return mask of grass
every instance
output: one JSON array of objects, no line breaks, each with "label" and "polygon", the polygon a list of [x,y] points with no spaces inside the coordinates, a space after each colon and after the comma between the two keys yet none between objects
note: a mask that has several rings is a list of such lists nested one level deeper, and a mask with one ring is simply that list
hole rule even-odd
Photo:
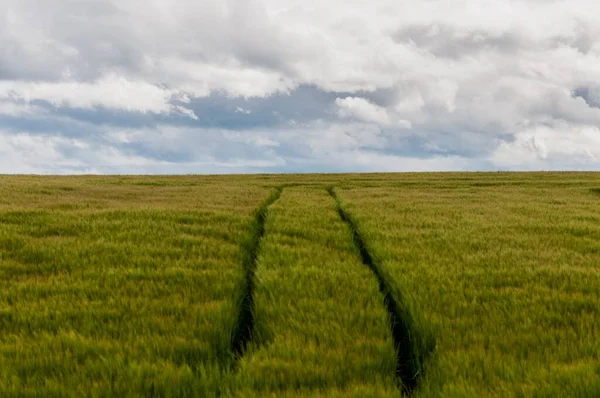
[{"label": "grass", "polygon": [[394,378],[395,360],[393,341],[387,325],[387,316],[376,280],[363,264],[353,244],[350,232],[338,216],[335,203],[323,188],[286,188],[279,199],[270,208],[256,268],[255,313],[255,334],[240,364],[239,371],[242,388],[233,391],[238,395],[306,396],[319,394],[353,396],[395,396],[397,392]]},{"label": "grass", "polygon": [[592,397],[600,394],[600,180],[595,173],[411,173],[407,174],[132,177],[58,177],[0,176],[0,396],[401,396],[555,396]]},{"label": "grass", "polygon": [[255,217],[251,225],[252,229],[251,234],[243,246],[243,260],[242,260],[245,277],[241,282],[241,286],[237,290],[238,296],[235,301],[237,304],[237,316],[232,333],[231,342],[231,348],[234,354],[239,358],[243,353],[248,343],[252,337],[254,326],[254,291],[255,287],[254,278],[260,243],[265,231],[266,218],[269,206],[279,199],[282,190],[279,186],[273,192],[260,206],[255,213]]},{"label": "grass", "polygon": [[347,211],[343,202],[332,187],[328,187],[328,192],[336,202],[338,212],[342,221],[349,226],[356,246],[361,255],[363,264],[369,268],[377,279],[380,291],[383,296],[390,320],[389,321],[397,357],[396,368],[396,374],[401,380],[404,393],[408,395],[412,393],[425,373],[425,367],[427,359],[435,349],[435,339],[431,332],[420,322],[416,318],[420,314],[403,297],[403,295],[392,281],[393,279],[380,264],[380,260],[376,259],[369,248],[359,225],[352,215]]},{"label": "grass", "polygon": [[262,187],[223,184],[219,181],[189,185],[195,179],[181,179],[168,186],[141,186],[142,178],[106,188],[96,179],[2,178],[3,203],[0,213],[0,395],[37,393],[41,396],[125,395],[179,395],[208,388],[204,385],[232,361],[229,336],[222,331],[233,329],[234,315],[232,298],[243,275],[240,247],[251,232],[252,211],[271,191]]},{"label": "grass", "polygon": [[572,174],[540,175],[484,175],[423,179],[420,183],[409,186],[354,187],[349,184],[339,194],[350,203],[349,212],[356,218],[372,248],[402,291],[409,292],[424,318],[434,327],[437,345],[436,354],[419,389],[419,396],[597,396],[600,392],[600,270],[598,259],[600,244],[600,218],[598,197],[588,191],[598,183],[595,175]]}]

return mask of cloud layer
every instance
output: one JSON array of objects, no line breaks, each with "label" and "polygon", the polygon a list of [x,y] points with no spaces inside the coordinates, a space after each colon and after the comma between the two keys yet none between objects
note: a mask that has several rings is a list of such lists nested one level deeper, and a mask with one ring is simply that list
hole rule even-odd
[{"label": "cloud layer", "polygon": [[386,0],[250,0],[242,2],[231,0],[4,0],[0,12],[0,173],[206,173],[302,171],[344,171],[594,169],[600,168],[600,29],[595,16],[600,15],[600,4],[585,0],[459,0],[398,1]]}]

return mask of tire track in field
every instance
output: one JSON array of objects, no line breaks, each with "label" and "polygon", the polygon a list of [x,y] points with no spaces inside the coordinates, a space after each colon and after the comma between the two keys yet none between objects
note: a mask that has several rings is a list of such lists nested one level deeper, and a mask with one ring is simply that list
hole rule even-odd
[{"label": "tire track in field", "polygon": [[435,348],[435,341],[430,334],[421,334],[416,325],[413,316],[402,299],[400,292],[393,287],[376,258],[372,255],[356,221],[345,209],[342,201],[332,186],[326,189],[336,202],[338,214],[343,222],[348,225],[351,231],[354,243],[360,254],[363,264],[369,268],[377,279],[380,291],[384,298],[384,303],[389,316],[389,321],[397,356],[396,375],[401,381],[404,394],[409,395],[415,390],[424,372],[425,361]]},{"label": "tire track in field", "polygon": [[265,231],[265,224],[269,207],[279,199],[284,188],[283,186],[275,188],[271,195],[254,211],[254,218],[251,225],[251,234],[249,240],[242,246],[243,256],[243,265],[245,276],[237,304],[237,313],[231,337],[231,349],[237,359],[241,358],[248,343],[252,339],[252,335],[254,327],[254,293],[255,283],[254,278],[261,241]]}]

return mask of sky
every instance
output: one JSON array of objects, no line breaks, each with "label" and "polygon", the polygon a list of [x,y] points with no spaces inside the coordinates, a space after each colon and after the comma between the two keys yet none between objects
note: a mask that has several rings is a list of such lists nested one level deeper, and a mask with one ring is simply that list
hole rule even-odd
[{"label": "sky", "polygon": [[0,173],[53,174],[173,174],[491,170],[600,170],[600,2],[589,0],[113,0],[0,0]]}]

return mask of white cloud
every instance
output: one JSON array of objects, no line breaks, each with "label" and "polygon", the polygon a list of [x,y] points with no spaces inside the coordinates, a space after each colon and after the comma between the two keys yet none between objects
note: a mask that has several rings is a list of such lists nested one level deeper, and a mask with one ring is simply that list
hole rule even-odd
[{"label": "white cloud", "polygon": [[[74,139],[52,136],[38,136],[20,132],[16,134],[0,130],[0,174],[105,174],[150,173],[163,174],[186,173],[221,173],[242,172],[255,169],[280,167],[286,163],[283,159],[276,157],[269,159],[237,159],[223,160],[199,151],[194,159],[184,162],[177,162],[162,160],[128,152],[119,146],[117,140],[121,143],[130,143],[132,139],[140,139],[152,145],[165,144],[169,142],[168,131],[154,130],[125,131],[112,135],[114,142],[97,143],[93,144]],[[69,159],[65,159],[64,151],[69,151],[74,155]]]},{"label": "white cloud", "polygon": [[[77,172],[83,162],[71,160],[66,160],[57,147],[70,141],[61,138],[44,136],[34,136],[24,133],[14,134],[10,134],[0,131],[0,173],[35,174],[42,174],[68,172]],[[72,141],[69,143],[75,147],[81,144],[76,141]]]},{"label": "white cloud", "polygon": [[470,163],[468,159],[456,156],[436,156],[426,159],[414,157],[392,155],[358,150],[356,151],[343,152],[332,157],[327,161],[346,171],[388,172],[399,171],[458,171],[469,170]]},{"label": "white cloud", "polygon": [[387,124],[391,121],[385,108],[380,107],[363,98],[355,97],[346,97],[345,99],[339,98],[336,99],[336,104],[338,107],[338,113],[343,117],[355,118],[367,122],[372,122],[380,124]]},{"label": "white cloud", "polygon": [[338,115],[343,118],[347,118],[354,119],[365,122],[371,122],[383,126],[393,126],[403,128],[411,128],[411,122],[398,117],[395,113],[393,109],[388,110],[384,107],[381,107],[363,98],[357,97],[347,97],[345,98],[337,98],[335,102],[338,108]]},{"label": "white cloud", "polygon": [[[124,132],[118,125],[97,133],[112,145],[144,146],[149,158],[169,148],[169,156],[198,156],[208,162],[237,164],[233,157],[244,159],[250,150],[253,163],[264,157],[269,164],[285,164],[285,148],[301,148],[302,155],[315,161],[334,155],[366,168],[370,158],[378,167],[416,165],[428,157],[441,167],[467,168],[462,159],[471,159],[473,166],[487,162],[498,167],[532,168],[597,167],[600,144],[595,138],[600,124],[600,26],[596,20],[600,12],[600,3],[583,0],[462,0],[458,1],[438,0],[327,0],[157,0],[150,2],[139,0],[3,0],[0,9],[0,123],[9,130],[34,136],[24,119],[33,115],[49,117],[65,108],[89,109],[102,108],[121,114],[126,112],[184,116],[168,129],[175,131],[169,139],[128,133],[119,145],[117,137]],[[308,120],[306,115],[290,113],[281,124],[277,139],[258,128],[249,128],[203,113],[194,110],[199,98],[209,98],[216,93],[226,98],[264,98],[264,103],[253,103],[251,120],[275,113],[273,97],[293,94],[301,86],[310,86],[332,95],[319,120]],[[212,123],[216,132],[199,144],[187,129]],[[231,107],[220,104],[232,118],[240,118],[251,110],[237,104]],[[55,126],[44,135],[60,141],[66,132]],[[119,159],[106,157],[105,161],[126,164]],[[52,109],[36,102],[44,101],[59,109]],[[3,142],[8,147],[18,152],[20,147]],[[164,126],[150,126],[150,130],[165,130]],[[194,153],[189,145],[203,146]],[[311,102],[311,98],[301,97],[297,100]],[[235,138],[243,129],[244,139]],[[264,152],[251,152],[259,146]]]},{"label": "white cloud", "polygon": [[91,83],[69,82],[34,82],[12,81],[0,81],[0,100],[5,101],[9,100],[29,103],[36,100],[46,101],[56,107],[67,107],[89,109],[97,107],[133,112],[165,114],[174,113],[181,113],[192,118],[196,118],[192,111],[181,106],[172,104],[172,100],[187,99],[179,93],[141,81],[131,81],[112,75],[110,75]]},{"label": "white cloud", "polygon": [[251,114],[252,113],[251,110],[246,109],[241,107],[236,107],[235,113]]},{"label": "white cloud", "polygon": [[554,169],[558,168],[573,169],[593,169],[600,166],[600,128],[592,127],[574,128],[563,122],[553,126],[538,126],[525,129],[516,134],[513,142],[501,142],[492,155],[490,160],[498,166],[515,169]]},{"label": "white cloud", "polygon": [[34,105],[4,100],[0,100],[0,115],[11,116],[16,117],[44,113],[45,111],[41,108]]}]

